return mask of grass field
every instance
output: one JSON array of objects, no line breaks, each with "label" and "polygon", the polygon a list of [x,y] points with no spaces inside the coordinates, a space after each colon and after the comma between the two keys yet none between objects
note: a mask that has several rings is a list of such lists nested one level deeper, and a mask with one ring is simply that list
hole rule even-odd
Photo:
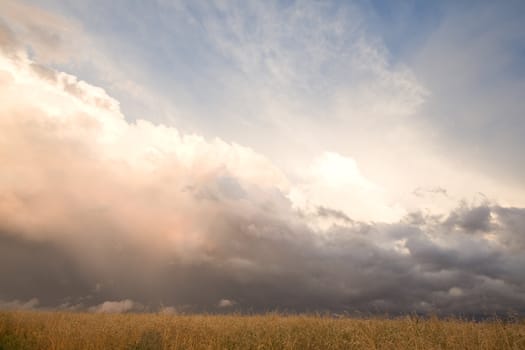
[{"label": "grass field", "polygon": [[426,319],[411,317],[395,319],[372,319],[333,318],[318,316],[286,316],[275,314],[252,316],[229,315],[225,316],[200,315],[186,316],[155,314],[104,314],[37,312],[0,312],[0,350],[37,349],[122,349],[130,350],[149,349],[499,349],[525,349],[525,322],[505,322],[501,321],[469,322],[455,319],[441,320],[436,318]]}]

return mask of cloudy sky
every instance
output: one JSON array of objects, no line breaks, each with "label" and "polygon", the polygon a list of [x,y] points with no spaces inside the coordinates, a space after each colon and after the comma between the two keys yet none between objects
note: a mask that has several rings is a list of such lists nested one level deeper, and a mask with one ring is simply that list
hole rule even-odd
[{"label": "cloudy sky", "polygon": [[196,312],[327,311],[357,314],[411,312],[474,315],[514,312],[525,314],[525,4],[521,1],[223,1],[0,0],[0,308],[60,309],[105,312],[142,311]]}]

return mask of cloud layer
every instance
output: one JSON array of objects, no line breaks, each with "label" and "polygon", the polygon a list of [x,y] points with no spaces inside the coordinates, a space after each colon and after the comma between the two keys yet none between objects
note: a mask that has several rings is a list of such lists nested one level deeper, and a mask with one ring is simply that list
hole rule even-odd
[{"label": "cloud layer", "polygon": [[[417,210],[392,223],[357,220],[338,208],[330,208],[323,191],[341,179],[340,189],[356,188],[367,192],[363,195],[347,192],[354,197],[345,206],[361,206],[367,193],[377,195],[374,185],[361,176],[354,162],[329,153],[314,163],[309,182],[298,187],[266,158],[243,146],[179,133],[176,129],[142,120],[127,122],[120,111],[119,103],[100,89],[71,76],[36,64],[15,44],[0,56],[0,198],[0,298],[2,307],[36,307],[82,309],[103,312],[120,312],[136,310],[225,311],[262,311],[267,310],[359,312],[421,312],[487,314],[510,311],[525,312],[525,278],[521,269],[525,264],[525,209],[501,206],[482,198],[472,202],[459,202],[453,211],[440,216]],[[333,162],[345,169],[344,178],[323,178]],[[306,207],[291,200],[294,189],[311,199]]]}]

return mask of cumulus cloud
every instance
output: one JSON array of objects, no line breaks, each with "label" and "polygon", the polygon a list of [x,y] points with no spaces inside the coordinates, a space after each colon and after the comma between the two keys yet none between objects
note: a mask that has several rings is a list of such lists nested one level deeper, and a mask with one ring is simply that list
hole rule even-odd
[{"label": "cumulus cloud", "polygon": [[90,308],[89,310],[93,312],[100,313],[122,313],[134,310],[140,309],[140,305],[138,305],[131,300],[127,299],[126,300],[116,301],[106,301],[96,306]]},{"label": "cumulus cloud", "polygon": [[26,301],[14,300],[10,301],[6,301],[0,300],[0,310],[30,310],[34,309],[38,306],[39,302],[40,301],[36,298],[32,298],[32,299]]},{"label": "cumulus cloud", "polygon": [[235,301],[227,299],[222,299],[218,302],[217,306],[220,308],[228,308],[233,306],[237,303]]},{"label": "cumulus cloud", "polygon": [[[387,222],[368,216],[376,202],[379,210],[391,210],[391,203],[375,184],[362,175],[353,159],[333,153],[322,154],[304,174],[304,179],[293,184],[272,162],[249,148],[217,139],[210,140],[143,120],[126,122],[118,102],[102,90],[67,74],[38,65],[25,55],[0,55],[0,162],[5,170],[0,173],[0,279],[6,282],[0,291],[1,300],[31,300],[27,303],[11,302],[14,307],[35,306],[34,297],[42,307],[72,306],[97,312],[120,312],[145,310],[224,311],[231,309],[264,311],[278,309],[300,311],[422,312],[487,314],[512,310],[525,313],[524,236],[525,209],[502,206],[492,202],[460,203],[447,215],[433,215],[421,210]],[[300,203],[292,194],[300,193],[305,203]]]}]

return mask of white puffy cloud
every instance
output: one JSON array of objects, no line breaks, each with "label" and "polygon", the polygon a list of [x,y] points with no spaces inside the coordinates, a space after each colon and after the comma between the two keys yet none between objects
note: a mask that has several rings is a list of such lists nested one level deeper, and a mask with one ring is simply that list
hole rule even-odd
[{"label": "white puffy cloud", "polygon": [[127,299],[126,300],[116,301],[106,301],[96,306],[90,308],[90,311],[98,313],[123,313],[134,310],[140,309],[139,305],[131,300]]},{"label": "white puffy cloud", "polygon": [[228,308],[233,306],[237,303],[235,301],[227,299],[221,299],[217,304],[219,308]]},{"label": "white puffy cloud", "polygon": [[[33,236],[37,230],[41,234],[66,235],[78,225],[78,215],[94,216],[118,230],[136,235],[143,230],[173,238],[188,239],[198,230],[192,212],[198,204],[198,197],[213,196],[214,190],[226,198],[235,186],[242,188],[237,182],[284,191],[288,185],[285,176],[266,159],[247,148],[217,139],[208,141],[197,135],[181,135],[176,129],[139,120],[132,124],[124,120],[117,102],[100,89],[78,80],[70,75],[46,69],[46,75],[41,74],[43,69],[24,57],[13,59],[2,56],[0,60],[0,91],[3,102],[0,108],[0,124],[2,131],[0,156],[4,167],[10,169],[0,177],[2,196],[0,209],[3,225]],[[229,176],[234,178],[229,184],[226,180]]]}]

